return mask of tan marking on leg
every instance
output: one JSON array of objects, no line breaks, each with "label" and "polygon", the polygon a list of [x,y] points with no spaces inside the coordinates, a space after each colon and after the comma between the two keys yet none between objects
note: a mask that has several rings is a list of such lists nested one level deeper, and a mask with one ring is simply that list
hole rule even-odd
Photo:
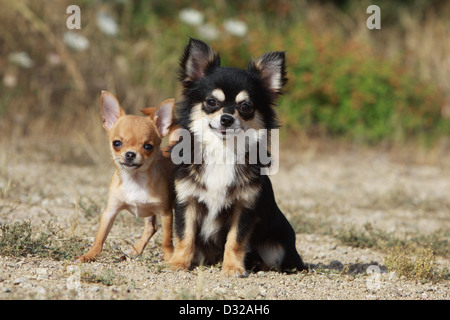
[{"label": "tan marking on leg", "polygon": [[173,254],[174,249],[173,246],[173,215],[171,209],[168,214],[164,215],[161,216],[162,230],[162,247],[164,254],[164,258],[167,263],[171,258]]},{"label": "tan marking on leg", "polygon": [[143,233],[141,237],[135,244],[131,250],[126,253],[130,255],[131,256],[136,256],[142,254],[142,253],[152,236],[156,233],[157,229],[156,216],[149,216],[151,217],[146,217],[144,220],[144,229]]},{"label": "tan marking on leg", "polygon": [[77,256],[75,259],[81,262],[89,262],[94,261],[97,256],[101,253],[104,243],[113,225],[115,219],[121,208],[117,207],[113,205],[108,205],[104,212],[102,213],[100,221],[99,228],[94,241],[93,245],[89,251],[85,255]]},{"label": "tan marking on leg", "polygon": [[189,268],[192,262],[194,256],[195,248],[196,221],[196,210],[195,201],[191,200],[188,204],[185,211],[185,227],[184,234],[182,239],[177,238],[177,243],[172,258],[169,262],[173,270],[185,270]]},{"label": "tan marking on leg", "polygon": [[228,233],[226,242],[225,247],[223,263],[222,270],[223,273],[229,276],[234,276],[241,277],[247,275],[244,262],[246,251],[245,249],[248,237],[239,242],[237,238],[238,234],[239,222],[240,216],[242,212],[242,206],[237,204],[233,214],[232,221],[230,229]]}]

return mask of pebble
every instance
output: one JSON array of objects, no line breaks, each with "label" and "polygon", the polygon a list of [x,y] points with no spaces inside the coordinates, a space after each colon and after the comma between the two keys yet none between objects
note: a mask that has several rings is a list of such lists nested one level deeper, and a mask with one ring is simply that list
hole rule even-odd
[{"label": "pebble", "polygon": [[259,290],[259,294],[261,297],[265,297],[267,293],[267,290],[263,288],[260,288]]},{"label": "pebble", "polygon": [[49,279],[50,275],[48,274],[48,270],[45,268],[37,268],[36,271],[37,274],[39,279]]},{"label": "pebble", "polygon": [[7,287],[3,287],[2,290],[3,293],[9,293],[12,291]]},{"label": "pebble", "polygon": [[17,285],[25,283],[28,279],[24,277],[18,277],[20,278],[16,278],[13,282],[14,285]]},{"label": "pebble", "polygon": [[228,292],[225,288],[219,287],[218,287],[214,289],[213,292],[218,295],[224,295]]},{"label": "pebble", "polygon": [[36,291],[38,294],[42,294],[42,295],[46,294],[47,291],[46,290],[44,287],[40,286],[41,287],[38,287]]}]

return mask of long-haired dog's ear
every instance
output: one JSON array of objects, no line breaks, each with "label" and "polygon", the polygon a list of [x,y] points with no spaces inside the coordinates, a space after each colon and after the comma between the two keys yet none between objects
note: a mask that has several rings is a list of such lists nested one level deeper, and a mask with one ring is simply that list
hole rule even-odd
[{"label": "long-haired dog's ear", "polygon": [[206,73],[210,71],[216,67],[220,66],[220,59],[219,55],[214,52],[211,47],[204,42],[196,39],[190,38],[189,42],[185,49],[183,54],[180,60],[180,69],[179,80],[186,84],[193,82],[203,77]]},{"label": "long-haired dog's ear", "polygon": [[281,51],[276,51],[263,54],[255,60],[251,60],[248,67],[248,71],[256,73],[260,76],[263,81],[263,83],[268,89],[272,90],[274,94],[281,94],[283,86],[286,84],[287,80],[286,74],[285,59],[285,52]]}]

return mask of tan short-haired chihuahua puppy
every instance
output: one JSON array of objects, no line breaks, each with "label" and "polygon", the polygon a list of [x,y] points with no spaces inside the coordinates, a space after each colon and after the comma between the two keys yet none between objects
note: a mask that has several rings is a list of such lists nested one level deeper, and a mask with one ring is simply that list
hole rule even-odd
[{"label": "tan short-haired chihuahua puppy", "polygon": [[92,247],[86,254],[77,257],[76,259],[82,262],[92,261],[101,253],[103,245],[116,217],[121,210],[127,210],[137,216],[145,219],[144,231],[141,238],[127,254],[136,256],[142,253],[146,245],[157,229],[156,215],[161,217],[163,235],[162,246],[166,262],[171,258],[173,251],[172,236],[173,214],[173,203],[174,197],[172,163],[170,157],[163,155],[160,146],[163,137],[168,134],[172,123],[174,100],[170,99],[164,101],[156,108],[147,108],[141,111],[148,116],[126,115],[115,96],[108,92],[102,90],[101,103],[101,112],[103,119],[103,126],[108,134],[115,170],[110,183],[107,207],[101,216],[99,228]]}]

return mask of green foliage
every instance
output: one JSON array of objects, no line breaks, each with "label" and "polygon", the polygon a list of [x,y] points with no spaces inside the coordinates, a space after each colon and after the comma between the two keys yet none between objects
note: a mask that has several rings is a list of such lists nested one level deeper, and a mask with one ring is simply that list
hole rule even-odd
[{"label": "green foliage", "polygon": [[[240,49],[244,54],[239,60],[248,59],[249,53],[256,55],[268,50],[287,50],[287,66],[289,81],[285,94],[279,101],[282,124],[289,129],[305,130],[311,135],[342,137],[358,142],[375,143],[382,141],[403,142],[412,139],[431,139],[448,132],[449,121],[442,118],[441,109],[444,102],[441,93],[429,84],[423,83],[416,78],[410,70],[404,70],[400,64],[381,59],[366,45],[347,40],[335,33],[318,33],[300,21],[289,25],[286,29],[268,30],[266,35],[261,40],[250,43],[244,50]],[[243,64],[239,61],[230,61],[230,64]],[[267,39],[273,40],[268,44]]]}]

